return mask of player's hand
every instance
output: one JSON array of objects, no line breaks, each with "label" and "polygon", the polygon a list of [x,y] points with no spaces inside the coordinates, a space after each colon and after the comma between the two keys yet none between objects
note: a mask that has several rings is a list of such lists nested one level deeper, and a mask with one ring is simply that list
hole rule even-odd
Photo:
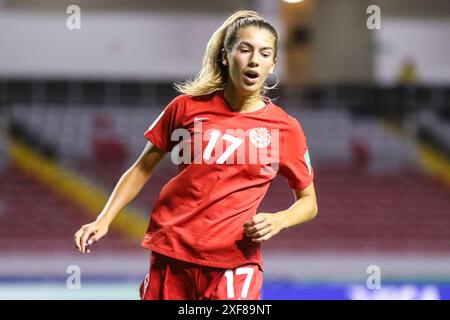
[{"label": "player's hand", "polygon": [[89,248],[92,244],[98,241],[107,234],[108,230],[108,225],[103,224],[97,221],[84,225],[75,233],[74,238],[76,246],[81,253],[89,253],[91,252]]},{"label": "player's hand", "polygon": [[247,222],[243,225],[244,234],[250,238],[253,242],[260,243],[268,240],[280,232],[282,228],[281,216],[276,213],[257,213],[251,220]]}]

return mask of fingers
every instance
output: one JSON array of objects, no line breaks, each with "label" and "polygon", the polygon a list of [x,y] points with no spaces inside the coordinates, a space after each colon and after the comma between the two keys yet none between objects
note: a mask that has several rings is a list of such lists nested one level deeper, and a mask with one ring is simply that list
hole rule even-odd
[{"label": "fingers", "polygon": [[[88,243],[88,241],[91,235],[94,234],[94,230],[93,229],[89,227],[85,227],[84,229],[83,227],[83,233],[80,240],[81,252],[82,253],[88,252],[85,250],[89,247],[89,245],[92,243]],[[89,250],[88,250],[89,253],[91,251]]]},{"label": "fingers", "polygon": [[252,241],[256,243],[260,243],[268,240],[275,234],[273,233],[275,232],[271,231],[269,232],[263,236],[262,236],[258,238],[253,238]]},{"label": "fingers", "polygon": [[257,243],[260,242],[267,240],[271,237],[271,233],[273,230],[272,226],[269,220],[264,220],[261,222],[245,228],[244,227],[244,231],[247,236],[247,237],[251,238],[252,241]]},{"label": "fingers", "polygon": [[264,213],[260,213],[256,215],[255,215],[251,220],[245,223],[244,223],[243,227],[245,228],[250,227],[262,222],[266,219],[266,214]]},{"label": "fingers", "polygon": [[82,234],[82,229],[79,230],[75,233],[74,238],[75,243],[78,250],[81,251],[81,246],[80,241]]},{"label": "fingers", "polygon": [[87,227],[87,229],[85,229],[81,238],[81,252],[84,254],[87,246],[87,241],[91,233],[91,229],[90,231]]},{"label": "fingers", "polygon": [[100,237],[96,234],[94,235],[88,239],[87,244],[86,246],[88,247],[90,246],[99,240]]},{"label": "fingers", "polygon": [[91,245],[98,241],[107,233],[108,229],[95,223],[91,223],[83,226],[74,234],[74,239],[76,246],[81,253],[91,253],[91,250],[89,248]]},{"label": "fingers", "polygon": [[251,233],[247,233],[247,235],[249,238],[256,239],[260,238],[266,235],[271,232],[272,232],[272,228],[269,226],[267,226],[267,227],[261,230]]},{"label": "fingers", "polygon": [[107,231],[107,229],[103,228],[97,228],[97,230],[95,230],[95,234],[89,238],[88,243],[89,246],[97,242],[106,235]]},{"label": "fingers", "polygon": [[252,226],[251,226],[244,228],[244,232],[249,236],[253,235],[257,233],[270,226],[272,226],[271,225],[270,221],[266,220],[265,220],[261,222]]},{"label": "fingers", "polygon": [[84,245],[82,244],[84,235],[88,227],[87,226],[83,226],[75,233],[74,238],[74,239],[76,246],[80,252],[83,252],[84,248]]},{"label": "fingers", "polygon": [[274,214],[264,213],[259,213],[253,217],[250,221],[246,222],[243,226],[243,230],[246,236],[250,238],[254,242],[258,243],[266,241],[275,235],[280,231],[279,225]]}]

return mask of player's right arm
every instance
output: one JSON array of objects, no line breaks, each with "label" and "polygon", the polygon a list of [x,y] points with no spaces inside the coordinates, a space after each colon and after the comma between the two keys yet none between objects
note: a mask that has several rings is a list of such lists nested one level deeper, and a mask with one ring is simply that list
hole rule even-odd
[{"label": "player's right arm", "polygon": [[167,152],[156,147],[152,143],[148,142],[137,161],[121,176],[104,208],[94,222],[84,225],[75,233],[74,238],[77,248],[81,253],[90,252],[89,246],[99,240],[107,234],[109,226],[120,211],[135,198],[148,180],[152,174],[156,166],[161,160]]}]

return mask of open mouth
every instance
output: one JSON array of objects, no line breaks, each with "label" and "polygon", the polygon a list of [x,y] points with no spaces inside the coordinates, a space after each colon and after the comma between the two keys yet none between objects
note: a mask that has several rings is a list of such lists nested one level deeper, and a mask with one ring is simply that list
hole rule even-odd
[{"label": "open mouth", "polygon": [[244,82],[249,85],[255,84],[257,81],[259,77],[259,74],[255,71],[248,71],[244,73]]},{"label": "open mouth", "polygon": [[259,77],[259,74],[255,71],[248,71],[244,73],[245,76],[251,79],[255,79]]}]

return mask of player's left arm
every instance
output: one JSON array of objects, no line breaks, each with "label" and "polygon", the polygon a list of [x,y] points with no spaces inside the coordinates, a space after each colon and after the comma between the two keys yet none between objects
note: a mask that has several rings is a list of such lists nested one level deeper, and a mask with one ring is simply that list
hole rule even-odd
[{"label": "player's left arm", "polygon": [[307,222],[315,218],[318,212],[317,200],[313,181],[310,185],[302,190],[294,190],[294,193],[296,200],[291,207],[286,210],[274,213],[258,213],[249,221],[243,225],[244,233],[255,242],[264,242],[280,232],[281,230]]}]

